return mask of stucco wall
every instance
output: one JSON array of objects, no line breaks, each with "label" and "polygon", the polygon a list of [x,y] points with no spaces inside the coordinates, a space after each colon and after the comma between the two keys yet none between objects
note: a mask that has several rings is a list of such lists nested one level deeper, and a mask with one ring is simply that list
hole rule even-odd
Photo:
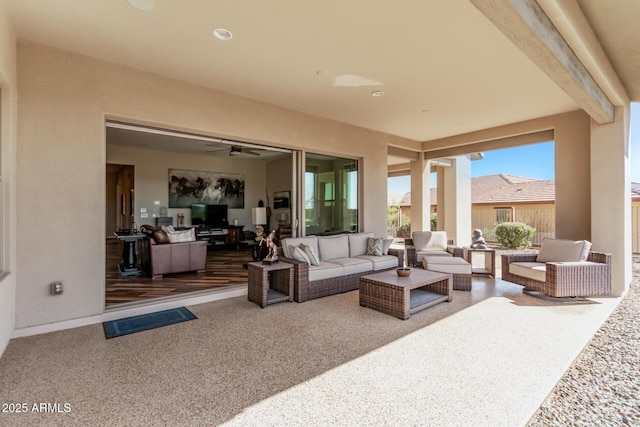
[{"label": "stucco wall", "polygon": [[[118,65],[109,64],[84,56],[27,41],[18,41],[18,70],[20,95],[18,133],[21,144],[18,159],[18,239],[22,243],[18,250],[17,328],[102,313],[104,304],[105,170],[105,117],[122,119],[132,122],[269,144],[286,148],[319,149],[326,152],[363,158],[363,228],[384,236],[386,229],[386,197],[367,197],[386,187],[387,144],[404,145],[403,139],[299,113],[213,90],[207,89]],[[48,296],[48,284],[59,279],[65,284],[65,294],[56,297]]]},{"label": "stucco wall", "polygon": [[[293,163],[292,157],[290,156],[285,158],[269,162],[267,165],[267,174],[266,178],[267,190],[269,201],[269,205],[274,208],[274,201],[273,192],[290,191],[290,197],[295,197],[293,189],[293,177],[292,173]],[[274,229],[278,228],[279,214],[284,212],[287,216],[290,223],[291,218],[292,208],[287,209],[273,209],[269,228]],[[290,199],[290,203],[293,203],[293,199]]]},{"label": "stucco wall", "polygon": [[0,3],[0,81],[1,101],[0,108],[0,139],[1,143],[0,152],[2,175],[2,228],[1,240],[2,250],[2,267],[3,271],[0,275],[0,355],[4,351],[14,329],[15,325],[16,266],[15,261],[16,248],[15,174],[17,97],[16,62],[16,42],[4,8],[4,3]]},{"label": "stucco wall", "polygon": [[556,238],[583,239],[591,240],[591,204],[590,131],[590,117],[585,113],[581,111],[573,114],[568,114],[561,116],[562,120],[557,121],[554,131],[555,135],[555,176]]}]

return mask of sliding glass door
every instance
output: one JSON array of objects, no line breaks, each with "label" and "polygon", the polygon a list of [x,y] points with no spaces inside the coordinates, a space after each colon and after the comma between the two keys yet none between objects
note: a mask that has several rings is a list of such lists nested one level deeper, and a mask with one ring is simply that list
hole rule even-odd
[{"label": "sliding glass door", "polygon": [[358,180],[358,160],[310,153],[306,153],[305,158],[304,191],[304,207],[305,235],[311,235],[334,234],[346,232],[355,232],[359,231]]}]

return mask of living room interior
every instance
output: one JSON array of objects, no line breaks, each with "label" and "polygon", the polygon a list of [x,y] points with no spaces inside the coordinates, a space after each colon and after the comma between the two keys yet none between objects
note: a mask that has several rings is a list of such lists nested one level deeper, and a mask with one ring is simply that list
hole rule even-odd
[{"label": "living room interior", "polygon": [[[280,230],[290,225],[291,207],[275,209],[271,194],[281,192],[291,193],[292,173],[292,151],[172,131],[108,121],[106,127],[107,164],[106,237],[106,306],[145,300],[150,298],[169,297],[191,292],[204,291],[246,283],[246,263],[253,261],[256,224],[252,223],[252,208],[261,205],[270,208],[265,229]],[[148,270],[140,266],[140,271],[129,276],[120,274],[118,266],[122,258],[122,248],[125,243],[116,237],[116,233],[132,230],[138,231],[144,225],[156,226],[171,225],[181,229],[196,226],[201,233],[207,232],[207,273],[186,272],[171,274],[156,280],[150,277]],[[234,206],[228,207],[223,200],[208,198],[206,202],[225,208],[227,225],[212,235],[208,234],[210,229],[192,218],[192,202],[203,201],[185,197],[181,205],[171,205],[169,198],[170,170],[199,171],[203,174],[232,173],[241,177],[244,187]],[[136,243],[136,251],[140,252],[140,245]],[[230,235],[229,226],[234,230]]]},{"label": "living room interior", "polygon": [[[262,258],[257,230],[263,226],[254,223],[253,208],[264,206],[266,216],[264,234],[274,229],[278,239],[299,234],[304,227],[304,233],[318,235],[357,231],[359,220],[358,199],[359,195],[358,160],[305,151],[298,162],[298,151],[152,127],[138,126],[118,121],[106,120],[106,195],[105,306],[129,305],[157,298],[170,298],[193,292],[206,292],[247,283],[247,263]],[[137,255],[135,272],[123,274],[120,264],[126,256],[123,252],[126,242],[117,237],[123,233],[137,232],[145,225],[154,226],[171,225],[180,229],[195,227],[197,239],[208,241],[206,274],[198,274],[194,271],[171,273],[156,280],[140,259],[141,241],[131,244]],[[205,176],[232,173],[242,178],[243,190],[235,205],[226,206],[225,201],[205,195],[218,190],[204,188],[197,196],[180,196],[179,205],[171,197],[171,174],[181,169]],[[226,210],[226,224],[211,228],[193,216],[193,211],[206,203]],[[304,200],[304,207],[296,208],[298,200]],[[303,174],[293,167],[300,163]],[[296,219],[304,216],[304,222]]]}]

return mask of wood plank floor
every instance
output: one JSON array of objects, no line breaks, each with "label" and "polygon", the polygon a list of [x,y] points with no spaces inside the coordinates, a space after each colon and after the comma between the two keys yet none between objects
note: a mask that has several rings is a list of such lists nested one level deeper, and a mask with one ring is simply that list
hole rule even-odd
[{"label": "wood plank floor", "polygon": [[141,301],[153,298],[181,295],[189,292],[200,291],[247,283],[247,270],[243,268],[243,264],[252,261],[251,249],[221,249],[209,250],[207,256],[207,270],[205,274],[182,273],[167,275],[162,279],[153,280],[147,275],[138,276],[120,277],[118,264],[121,260],[123,243],[115,239],[108,239],[106,245],[106,306],[125,303]]}]

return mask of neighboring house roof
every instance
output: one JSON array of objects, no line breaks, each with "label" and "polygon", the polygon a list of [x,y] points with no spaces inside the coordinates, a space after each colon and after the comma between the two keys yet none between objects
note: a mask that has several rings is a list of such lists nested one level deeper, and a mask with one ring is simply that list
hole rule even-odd
[{"label": "neighboring house roof", "polygon": [[[555,185],[554,180],[541,180],[504,174],[491,175],[471,178],[472,196],[472,204],[520,203],[536,203],[553,202],[555,199]],[[403,196],[398,205],[402,207],[411,207],[411,193],[409,192]],[[431,188],[430,193],[431,205],[437,205],[437,188]]]},{"label": "neighboring house roof", "polygon": [[[486,176],[476,177],[471,179],[472,194],[472,204],[530,203],[546,203],[555,201],[555,180],[541,180],[505,174],[495,174]],[[631,195],[634,200],[640,200],[640,183],[631,182]],[[399,206],[404,207],[411,207],[411,194],[409,191],[400,199]],[[430,188],[431,205],[437,205],[437,188]]]},{"label": "neighboring house roof", "polygon": [[[408,192],[404,194],[399,203],[399,206],[404,207],[411,206],[411,192]],[[431,189],[432,191],[435,189]]]},{"label": "neighboring house roof", "polygon": [[633,200],[640,200],[640,183],[632,182],[631,183],[631,195]]},{"label": "neighboring house roof", "polygon": [[471,178],[472,192],[472,204],[516,203],[531,202],[539,203],[544,202],[553,202],[555,199],[555,180],[541,180],[510,175],[502,174]]}]

